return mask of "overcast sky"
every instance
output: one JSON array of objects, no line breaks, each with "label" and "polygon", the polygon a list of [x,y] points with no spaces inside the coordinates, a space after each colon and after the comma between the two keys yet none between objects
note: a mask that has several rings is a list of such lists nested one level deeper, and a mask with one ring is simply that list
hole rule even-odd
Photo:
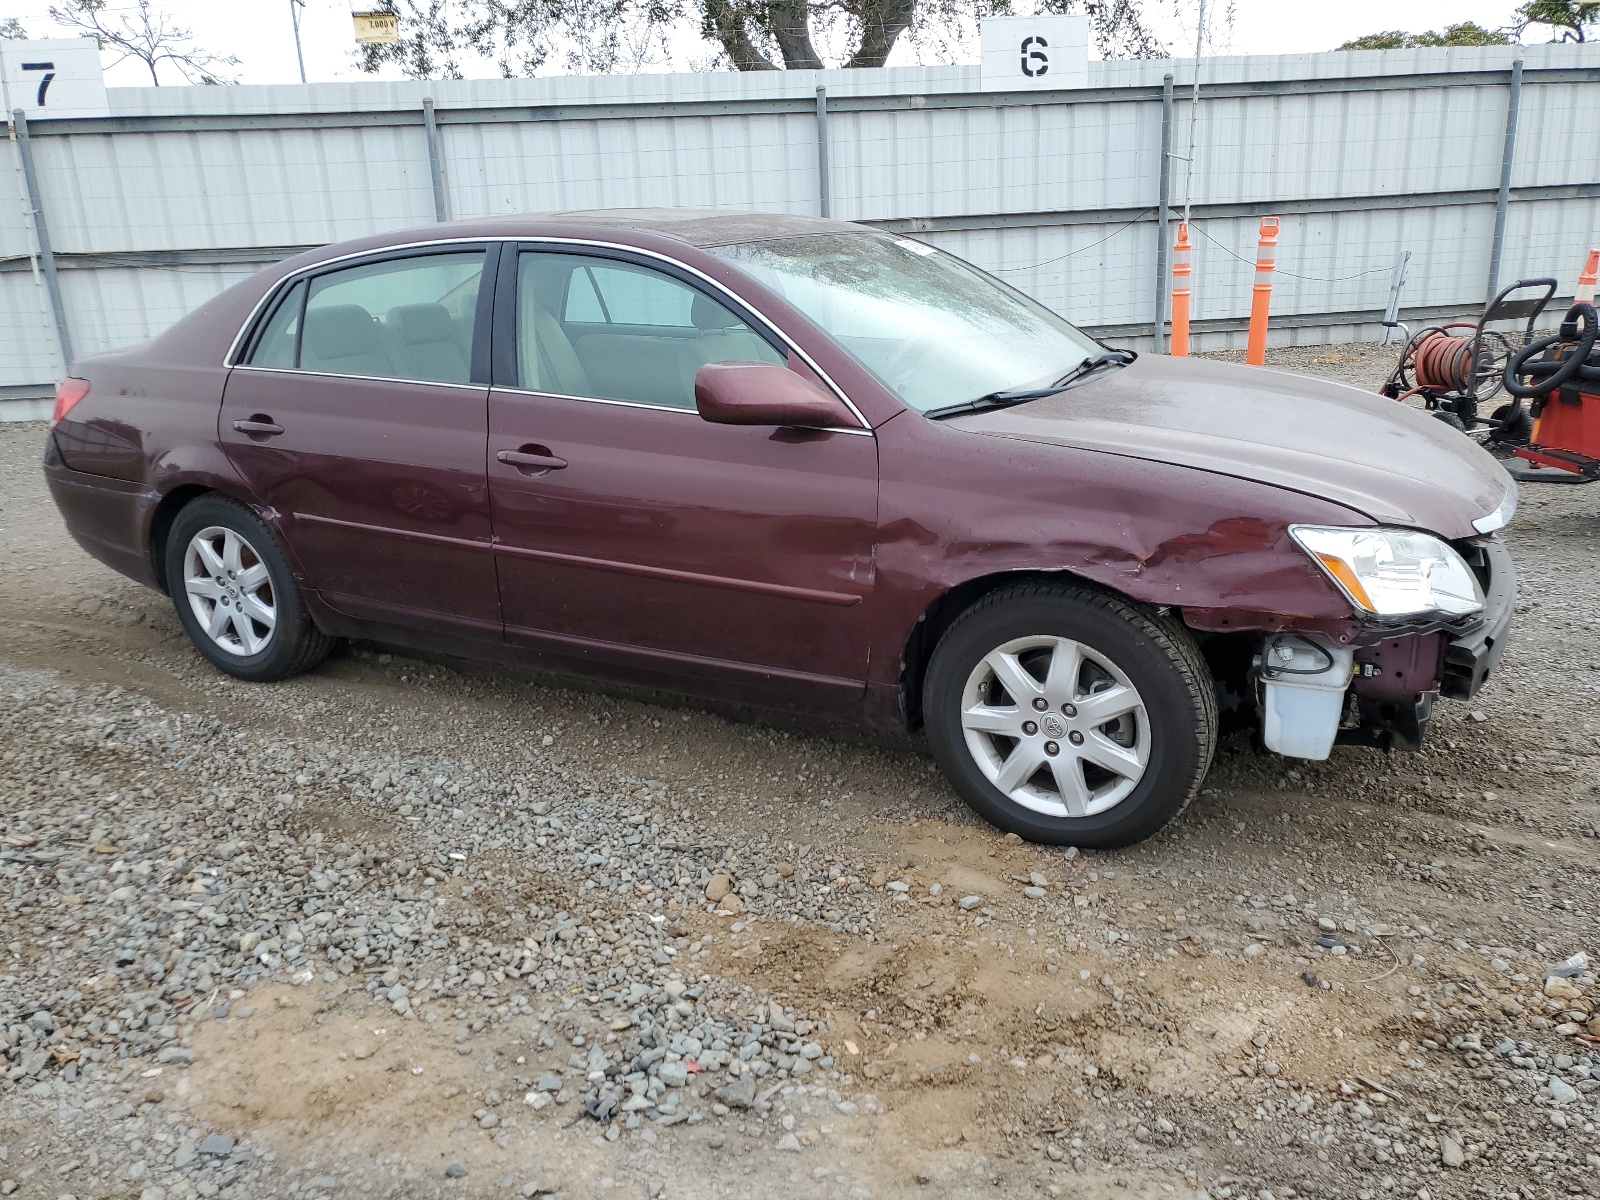
[{"label": "overcast sky", "polygon": [[[1514,3],[1507,0],[1350,0],[1319,6],[1264,0],[1211,0],[1208,24],[1212,29],[1208,50],[1213,53],[1264,54],[1328,50],[1353,37],[1385,29],[1425,30],[1468,19],[1493,28],[1508,23]],[[236,56],[241,62],[233,70],[244,83],[298,83],[289,0],[158,0],[155,5],[195,32],[196,40],[211,53]],[[301,37],[308,77],[311,81],[362,77],[354,64],[351,12],[351,0],[307,0],[302,16]],[[1148,4],[1159,31],[1178,54],[1193,55],[1195,0],[1182,0],[1176,13],[1168,0]],[[0,0],[0,17],[17,16],[34,37],[53,33],[47,14],[51,0]],[[678,70],[708,59],[717,47],[701,41],[694,30],[686,30],[673,46]],[[106,55],[108,85],[137,86],[149,83],[148,75],[137,62],[111,66],[113,56]],[[917,61],[914,49],[901,42],[890,65]],[[977,62],[975,39],[959,60]],[[131,0],[111,0],[110,10],[132,8]],[[1231,24],[1216,20],[1215,14],[1231,9]]]}]

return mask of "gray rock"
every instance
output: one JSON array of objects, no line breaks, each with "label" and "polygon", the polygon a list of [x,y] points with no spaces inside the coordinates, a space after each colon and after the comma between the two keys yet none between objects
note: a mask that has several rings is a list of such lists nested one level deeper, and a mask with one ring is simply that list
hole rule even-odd
[{"label": "gray rock", "polygon": [[459,1162],[451,1162],[445,1166],[443,1173],[446,1178],[462,1178],[467,1176],[468,1172],[464,1165]]},{"label": "gray rock", "polygon": [[682,1063],[663,1062],[658,1069],[657,1076],[663,1083],[670,1087],[680,1088],[686,1085],[688,1081],[688,1071]]},{"label": "gray rock", "polygon": [[227,1155],[234,1149],[235,1139],[232,1135],[224,1133],[216,1133],[208,1136],[199,1143],[197,1150],[199,1154],[219,1157]]},{"label": "gray rock", "polygon": [[1547,1084],[1553,1100],[1559,1105],[1569,1104],[1577,1100],[1580,1094],[1576,1089],[1558,1076],[1551,1076]]},{"label": "gray rock", "polygon": [[1441,1140],[1441,1161],[1445,1167],[1458,1168],[1465,1164],[1465,1154],[1463,1148],[1459,1142],[1453,1138],[1447,1136]]},{"label": "gray rock", "polygon": [[957,902],[959,907],[964,910],[971,910],[976,908],[982,904],[982,896],[971,894],[960,898]]},{"label": "gray rock", "polygon": [[748,1109],[754,1105],[756,1090],[756,1079],[753,1073],[748,1072],[737,1079],[718,1089],[715,1094],[717,1100],[731,1109]]}]

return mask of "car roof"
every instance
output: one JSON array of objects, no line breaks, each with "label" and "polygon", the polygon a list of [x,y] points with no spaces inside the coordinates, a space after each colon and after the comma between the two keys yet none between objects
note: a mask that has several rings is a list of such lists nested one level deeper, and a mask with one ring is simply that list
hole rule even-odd
[{"label": "car roof", "polygon": [[434,227],[442,231],[471,226],[476,231],[494,231],[506,237],[535,236],[550,232],[548,226],[560,226],[566,234],[578,227],[588,227],[609,232],[632,231],[669,237],[700,248],[825,233],[873,233],[868,226],[811,216],[702,208],[640,208],[556,211],[470,219]]}]

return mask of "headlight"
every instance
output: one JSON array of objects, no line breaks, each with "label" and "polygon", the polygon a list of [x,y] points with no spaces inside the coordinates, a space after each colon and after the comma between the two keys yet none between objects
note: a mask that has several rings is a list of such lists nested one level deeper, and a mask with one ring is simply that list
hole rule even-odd
[{"label": "headlight", "polygon": [[1386,619],[1432,614],[1455,618],[1483,610],[1485,600],[1474,574],[1451,547],[1432,535],[1406,530],[1374,528],[1350,528],[1291,525],[1289,534],[1312,557],[1360,611]]}]

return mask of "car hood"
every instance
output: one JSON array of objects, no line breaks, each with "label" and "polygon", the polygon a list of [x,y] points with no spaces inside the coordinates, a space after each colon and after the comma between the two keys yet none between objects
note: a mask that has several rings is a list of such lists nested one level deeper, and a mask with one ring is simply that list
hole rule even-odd
[{"label": "car hood", "polygon": [[1355,509],[1377,522],[1425,529],[1450,539],[1474,535],[1472,521],[1496,510],[1512,484],[1500,463],[1469,438],[1427,414],[1357,388],[1258,367],[1145,354],[1130,365],[1058,395],[1016,406],[952,418],[950,424],[975,433],[1056,444],[1191,467],[1302,492]]}]

